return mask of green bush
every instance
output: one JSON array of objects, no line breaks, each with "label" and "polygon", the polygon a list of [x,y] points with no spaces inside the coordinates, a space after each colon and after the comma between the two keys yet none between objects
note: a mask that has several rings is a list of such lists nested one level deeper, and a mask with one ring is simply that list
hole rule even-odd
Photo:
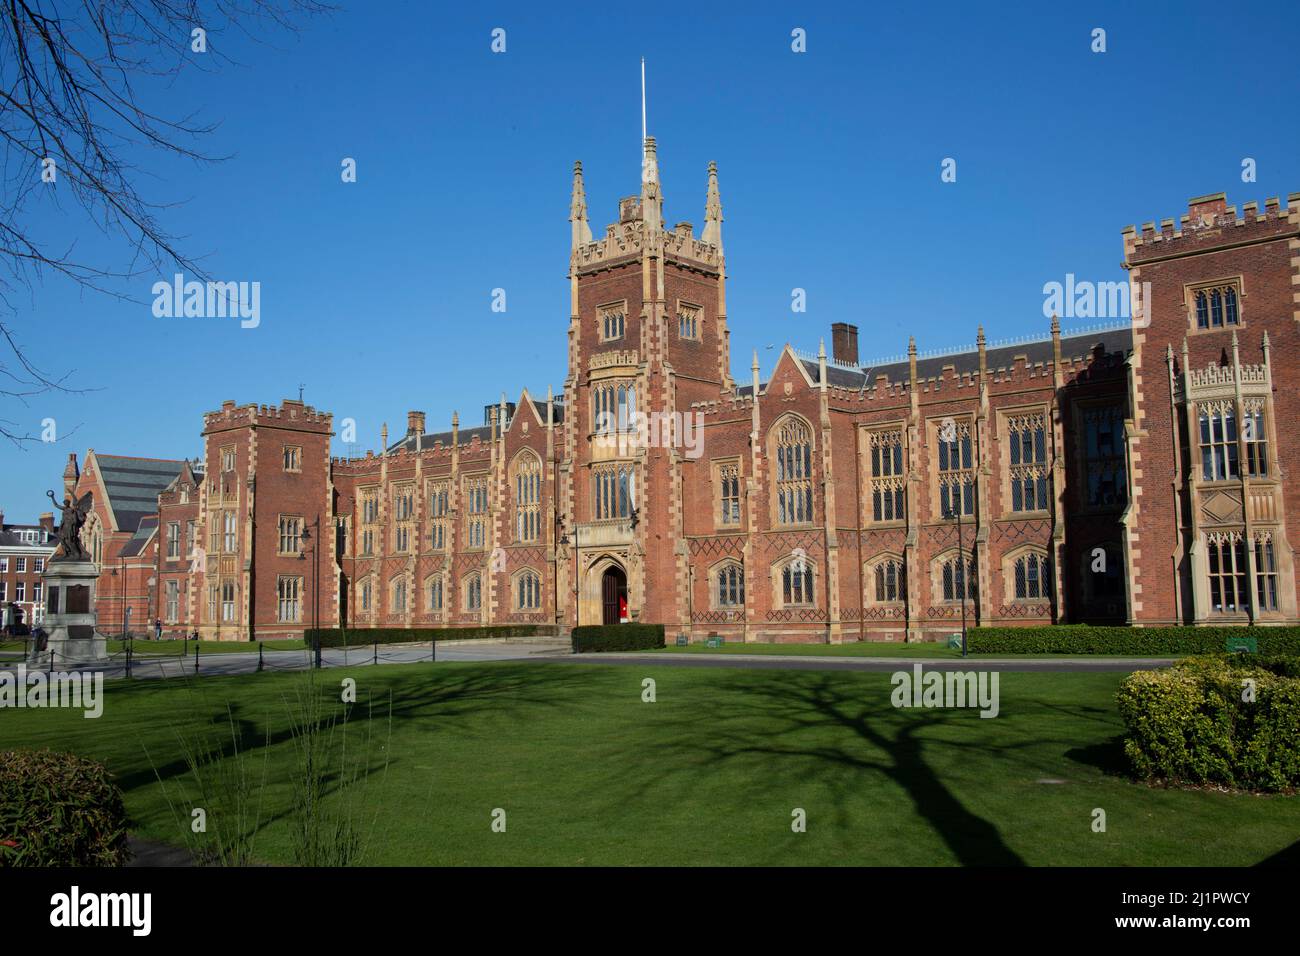
[{"label": "green bush", "polygon": [[358,646],[376,644],[424,643],[457,640],[546,636],[554,636],[558,633],[555,625],[498,625],[494,626],[441,628],[340,628],[306,629],[304,639],[309,647],[318,638],[322,647]]},{"label": "green bush", "polygon": [[[1124,681],[1117,696],[1118,708],[1127,728],[1124,749],[1135,774],[1144,779],[1158,779],[1173,783],[1214,784],[1264,791],[1290,790],[1300,786],[1300,677],[1292,676],[1300,662],[1272,660],[1261,666],[1245,654],[1187,659],[1168,669],[1135,672]],[[1254,681],[1254,701],[1244,700],[1246,679]]]},{"label": "green bush", "polygon": [[0,866],[70,867],[75,866],[109,867],[122,865],[128,860],[126,815],[122,794],[103,765],[72,754],[43,750],[0,752]]},{"label": "green bush", "polygon": [[968,631],[968,652],[978,654],[1024,653],[1099,654],[1155,656],[1182,654],[1216,654],[1225,652],[1227,638],[1247,637],[1256,639],[1260,654],[1300,654],[1300,626],[1275,627],[1221,626],[1194,627],[1186,626],[1141,628],[1125,626],[1048,625],[1029,627],[981,627]]},{"label": "green bush", "polygon": [[654,624],[627,623],[628,624],[580,626],[572,629],[571,637],[573,653],[594,652],[631,651],[665,647],[664,624]]}]

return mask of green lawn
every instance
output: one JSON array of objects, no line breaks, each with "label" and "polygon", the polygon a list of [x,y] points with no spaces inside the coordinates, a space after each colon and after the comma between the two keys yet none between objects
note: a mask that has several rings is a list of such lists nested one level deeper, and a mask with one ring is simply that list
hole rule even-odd
[{"label": "green lawn", "polygon": [[[1300,799],[1149,788],[1125,779],[1116,740],[1122,729],[1113,702],[1121,674],[1003,674],[1000,717],[982,720],[975,711],[893,709],[889,674],[500,663],[426,664],[318,671],[335,710],[340,679],[356,678],[361,704],[372,701],[392,718],[365,723],[363,706],[354,707],[347,738],[351,755],[371,771],[349,790],[331,792],[332,806],[368,807],[365,862],[383,864],[815,864],[1250,865],[1289,848],[1300,833]],[[254,853],[266,862],[291,863],[293,819],[288,811],[296,757],[289,716],[307,674],[267,673],[245,677],[109,683],[103,718],[90,721],[71,711],[12,710],[1,715],[5,746],[53,746],[105,760],[117,775],[141,835],[180,844],[189,819],[188,777],[179,738],[197,731],[228,742],[227,706],[241,732],[243,759],[264,802]],[[792,809],[807,811],[807,833],[791,832]],[[1091,832],[1093,808],[1107,811],[1107,833]],[[642,679],[657,681],[657,703],[642,703]],[[495,807],[507,812],[506,833],[489,828]],[[179,803],[180,816],[168,810],[158,776]]]}]

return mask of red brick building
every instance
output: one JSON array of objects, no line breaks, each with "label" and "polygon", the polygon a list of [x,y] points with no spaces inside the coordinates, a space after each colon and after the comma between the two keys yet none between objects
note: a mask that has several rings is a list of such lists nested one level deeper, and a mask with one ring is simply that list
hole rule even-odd
[{"label": "red brick building", "polygon": [[177,460],[108,455],[89,449],[82,468],[74,455],[70,455],[63,476],[64,493],[79,497],[91,492],[91,512],[82,531],[82,540],[93,561],[102,566],[95,596],[99,630],[114,635],[125,633],[140,635],[151,633],[158,614],[157,588],[159,495],[174,479],[185,462]]},{"label": "red brick building", "polygon": [[32,627],[42,622],[44,613],[44,587],[42,576],[45,565],[56,549],[53,513],[42,513],[37,525],[6,523],[4,513],[0,510],[0,622],[8,635],[24,634]]},{"label": "red brick building", "polygon": [[1125,230],[1126,295],[1141,306],[1133,323],[1086,333],[1063,333],[1055,319],[1037,341],[990,345],[980,329],[972,349],[950,353],[862,364],[854,325],[834,325],[831,356],[784,350],[764,382],[755,354],[748,383],[731,380],[721,200],[715,167],[708,168],[704,229],[665,225],[654,139],[647,140],[640,195],[619,200],[617,221],[592,238],[580,163],[573,172],[567,378],[562,393],[490,405],[482,426],[427,432],[423,412],[410,411],[405,435],[360,459],[330,459],[332,415],[291,400],[274,406],[226,404],[204,416],[201,462],[172,462],[150,524],[142,518],[127,537],[155,561],[147,586],[166,629],[228,640],[299,634],[312,620],[355,627],[648,621],[700,638],[793,641],[938,638],[970,624],[1297,622],[1296,580],[1286,516],[1300,512],[1300,492],[1283,482],[1296,452],[1277,440],[1276,423],[1296,417],[1300,306],[1300,194],[1237,211],[1220,195],[1194,200],[1183,220]]}]

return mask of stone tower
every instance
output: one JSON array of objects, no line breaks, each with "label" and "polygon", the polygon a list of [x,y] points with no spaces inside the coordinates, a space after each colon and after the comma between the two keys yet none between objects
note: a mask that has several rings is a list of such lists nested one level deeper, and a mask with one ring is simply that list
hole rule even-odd
[{"label": "stone tower", "polygon": [[[697,238],[689,221],[666,229],[655,139],[644,140],[640,194],[619,200],[618,217],[601,238],[592,240],[580,162],[575,164],[571,208],[569,371],[565,386],[567,456],[562,465],[562,509],[569,546],[568,573],[577,575],[579,622],[590,625],[617,618],[671,625],[686,624],[687,557],[682,538],[681,456],[699,454],[703,435],[693,429],[692,405],[732,392],[726,315],[721,203],[715,163],[709,164],[704,231]],[[571,598],[576,586],[570,577],[566,589]]]}]

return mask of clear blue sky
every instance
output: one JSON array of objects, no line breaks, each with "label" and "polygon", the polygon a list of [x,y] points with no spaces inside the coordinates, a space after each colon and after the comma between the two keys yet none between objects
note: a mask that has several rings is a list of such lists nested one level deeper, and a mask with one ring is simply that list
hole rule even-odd
[{"label": "clear blue sky", "polygon": [[[478,12],[425,3],[340,3],[345,9],[260,45],[218,39],[239,65],[190,74],[150,95],[159,111],[221,121],[205,148],[233,158],[207,167],[141,154],[147,196],[184,203],[164,216],[217,278],[261,282],[261,327],[242,331],[234,320],[154,318],[148,278],[128,289],[139,301],[125,304],[50,279],[19,299],[15,325],[37,360],[55,373],[68,370],[52,339],[77,335],[85,344],[74,377],[90,393],[43,396],[2,412],[39,434],[42,418],[56,418],[62,441],[0,450],[0,503],[9,521],[34,519],[72,450],[175,458],[200,453],[200,415],[225,401],[271,403],[294,396],[357,422],[361,449],[378,446],[381,422],[400,433],[408,408],[426,410],[431,428],[447,427],[453,408],[471,425],[501,392],[559,390],[565,374],[571,163],[583,160],[593,231],[614,220],[618,197],[639,191],[639,56],[647,57],[650,132],[657,137],[668,221],[702,222],[708,161],[718,161],[724,211],[733,369],[745,381],[755,347],[767,377],[783,342],[814,351],[834,320],[859,324],[863,359],[903,352],[910,332],[924,349],[969,343],[982,322],[991,339],[1045,332],[1042,285],[1071,273],[1100,282],[1122,279],[1121,228],[1184,213],[1188,197],[1225,189],[1234,204],[1300,190],[1300,144],[1295,115],[1300,4],[1290,3],[888,4],[654,6],[499,4]],[[125,259],[78,219],[52,216],[41,227],[110,262]],[[340,182],[342,158],[358,160],[358,183]],[[507,30],[507,53],[490,52],[492,28]],[[1107,53],[1090,52],[1092,28],[1107,30]],[[507,313],[489,311],[494,287],[507,289]],[[956,183],[939,181],[944,157],[958,160]],[[792,288],[807,289],[807,312],[791,313]],[[792,28],[807,30],[807,53],[790,51]],[[1241,182],[1242,158],[1258,161],[1257,183]]]}]

